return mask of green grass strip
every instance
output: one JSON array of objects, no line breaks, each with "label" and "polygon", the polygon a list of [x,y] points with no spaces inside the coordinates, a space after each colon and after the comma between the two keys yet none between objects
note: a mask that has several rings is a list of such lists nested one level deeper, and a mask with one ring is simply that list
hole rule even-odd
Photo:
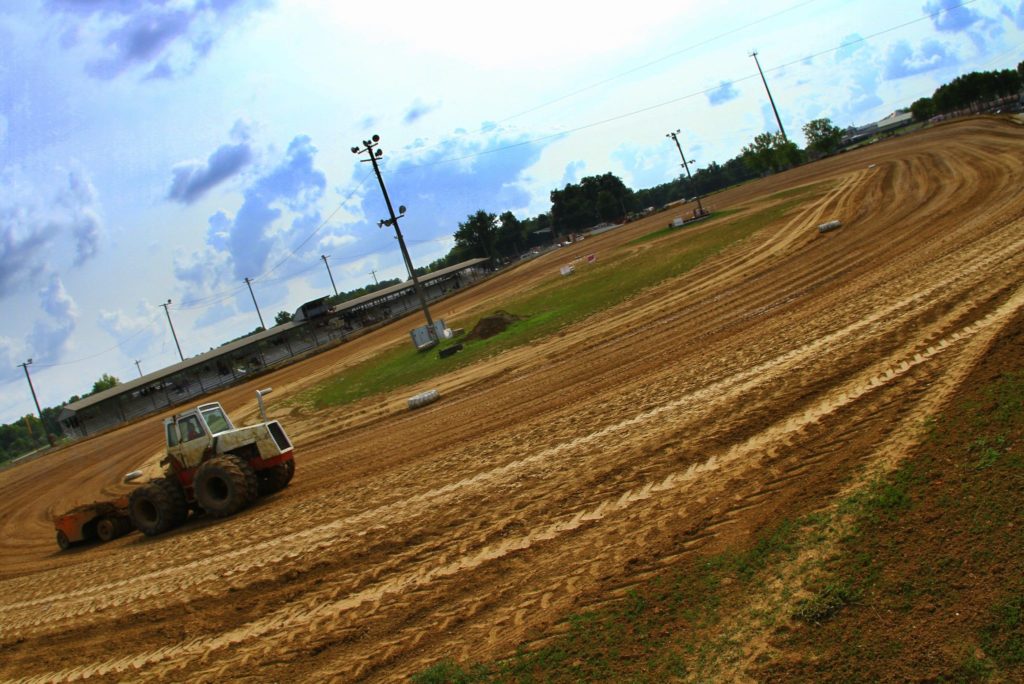
[{"label": "green grass strip", "polygon": [[[302,395],[302,400],[311,400],[316,408],[342,405],[376,394],[415,384],[509,349],[530,343],[598,312],[617,305],[628,298],[665,280],[683,274],[732,245],[747,238],[761,228],[779,220],[807,199],[805,194],[728,222],[716,216],[704,231],[678,231],[675,237],[667,237],[658,248],[630,252],[624,249],[600,255],[595,263],[583,265],[571,276],[563,277],[556,275],[529,292],[512,296],[498,307],[522,318],[500,334],[485,340],[463,341],[464,350],[441,361],[435,351],[417,352],[406,343],[384,351],[373,358],[323,382]],[[482,315],[448,322],[452,327],[472,328]],[[552,271],[557,273],[558,264],[552,263]],[[460,342],[456,339],[442,346]]]}]

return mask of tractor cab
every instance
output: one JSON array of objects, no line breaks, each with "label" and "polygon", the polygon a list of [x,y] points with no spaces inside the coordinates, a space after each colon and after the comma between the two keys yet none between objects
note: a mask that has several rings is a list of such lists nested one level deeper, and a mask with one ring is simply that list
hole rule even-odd
[{"label": "tractor cab", "polygon": [[234,429],[232,422],[219,403],[202,404],[196,408],[164,420],[168,448],[175,447],[182,443],[213,436]]},{"label": "tractor cab", "polygon": [[234,430],[232,422],[219,403],[201,404],[196,408],[164,420],[167,449],[167,461],[180,467],[193,467],[203,460],[203,456],[216,435]]}]

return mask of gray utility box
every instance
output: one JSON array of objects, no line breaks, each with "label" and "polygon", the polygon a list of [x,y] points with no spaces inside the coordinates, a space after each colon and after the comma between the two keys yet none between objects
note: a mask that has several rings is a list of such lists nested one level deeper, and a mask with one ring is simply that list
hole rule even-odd
[{"label": "gray utility box", "polygon": [[416,349],[421,351],[430,349],[436,345],[438,341],[444,338],[444,333],[446,326],[443,320],[434,320],[434,328],[435,334],[433,338],[431,337],[428,325],[421,326],[410,331],[410,335]]}]

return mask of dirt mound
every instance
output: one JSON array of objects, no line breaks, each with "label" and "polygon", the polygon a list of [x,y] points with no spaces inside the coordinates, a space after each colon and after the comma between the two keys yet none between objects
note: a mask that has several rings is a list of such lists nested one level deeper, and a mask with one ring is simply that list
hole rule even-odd
[{"label": "dirt mound", "polygon": [[486,339],[494,336],[504,331],[513,323],[522,318],[503,310],[499,310],[493,314],[482,318],[480,320],[469,334],[466,340],[482,339]]}]

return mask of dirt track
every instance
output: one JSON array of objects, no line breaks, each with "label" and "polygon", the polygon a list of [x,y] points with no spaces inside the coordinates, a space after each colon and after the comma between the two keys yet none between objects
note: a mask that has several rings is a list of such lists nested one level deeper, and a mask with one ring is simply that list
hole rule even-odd
[{"label": "dirt track", "polygon": [[[282,399],[405,335],[405,321],[259,380],[275,388],[269,411],[282,419],[297,448],[298,473],[290,489],[216,525],[197,521],[155,540],[134,534],[104,546],[57,552],[49,515],[95,497],[123,473],[151,460],[161,449],[159,418],[148,419],[0,474],[0,678],[39,681],[109,679],[338,681],[399,679],[447,655],[468,661],[499,656],[559,632],[566,614],[614,597],[682,556],[717,549],[788,514],[821,506],[867,466],[901,457],[927,416],[946,401],[1008,319],[1024,305],[1024,128],[1005,120],[979,119],[948,125],[804,167],[717,195],[709,201],[718,209],[758,207],[779,190],[825,181],[798,210],[696,268],[556,336],[418,387],[332,411],[279,408]],[[648,219],[537,259],[440,305],[445,319],[495,309],[503,292],[554,278],[568,255],[612,255],[628,241],[664,226],[668,214]],[[254,418],[253,384],[214,394],[238,418]],[[415,413],[404,411],[404,398],[427,387],[439,387],[444,400]],[[820,237],[814,226],[837,216],[844,228]],[[678,240],[721,224],[711,222],[661,239]],[[656,240],[629,249],[658,249]]]}]

